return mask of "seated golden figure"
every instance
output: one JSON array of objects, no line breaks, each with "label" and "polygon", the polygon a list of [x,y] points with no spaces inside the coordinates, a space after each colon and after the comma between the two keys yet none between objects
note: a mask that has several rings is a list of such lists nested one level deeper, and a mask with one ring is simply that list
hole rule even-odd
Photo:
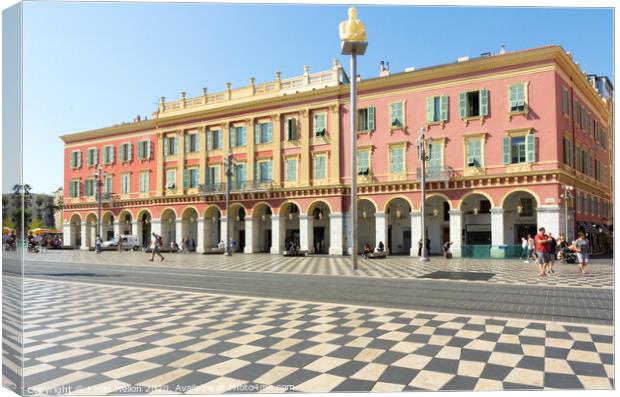
[{"label": "seated golden figure", "polygon": [[359,41],[366,42],[367,40],[365,25],[357,18],[357,11],[355,7],[351,7],[348,11],[349,19],[340,23],[340,37],[341,41]]}]

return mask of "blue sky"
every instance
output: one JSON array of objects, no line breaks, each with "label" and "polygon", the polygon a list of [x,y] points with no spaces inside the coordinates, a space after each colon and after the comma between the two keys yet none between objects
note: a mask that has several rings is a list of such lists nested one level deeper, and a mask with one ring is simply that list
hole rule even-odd
[{"label": "blue sky", "polygon": [[[222,91],[227,80],[235,87],[247,85],[251,76],[256,77],[257,83],[274,80],[275,70],[281,70],[283,78],[302,75],[304,64],[310,65],[310,72],[328,69],[336,56],[348,67],[348,60],[339,54],[338,23],[346,18],[347,6],[338,6],[169,4],[155,3],[76,3],[26,2],[24,12],[24,138],[27,149],[24,160],[24,180],[30,184],[35,192],[51,192],[63,184],[63,153],[60,135],[103,127],[133,119],[138,114],[151,116],[160,95],[174,101],[182,90],[190,96],[198,96],[205,85],[211,92]],[[509,51],[557,43],[570,51],[588,73],[607,75],[613,80],[613,13],[610,9],[510,8],[361,6],[358,17],[366,24],[370,44],[365,56],[359,59],[358,69],[363,78],[377,76],[379,60],[389,60],[392,72],[398,72],[409,66],[422,67],[455,61],[461,55],[477,56],[486,51],[496,53],[503,44]]]}]

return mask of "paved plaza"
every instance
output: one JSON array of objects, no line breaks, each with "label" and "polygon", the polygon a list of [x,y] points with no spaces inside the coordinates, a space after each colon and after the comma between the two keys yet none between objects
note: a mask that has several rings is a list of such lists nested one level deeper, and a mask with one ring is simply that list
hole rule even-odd
[{"label": "paved plaza", "polygon": [[262,254],[236,254],[228,258],[222,255],[172,254],[164,254],[166,261],[147,262],[150,255],[139,252],[127,252],[121,253],[108,251],[98,255],[91,251],[61,250],[27,255],[27,260],[88,264],[135,265],[154,267],[222,270],[336,276],[354,276],[426,280],[420,276],[439,271],[449,272],[492,273],[491,277],[485,281],[467,280],[462,282],[473,282],[518,285],[534,285],[579,288],[613,288],[613,267],[611,259],[594,259],[587,269],[588,274],[580,274],[577,265],[556,263],[555,273],[543,278],[538,276],[537,267],[532,260],[527,264],[520,260],[474,259],[453,259],[447,260],[441,257],[432,257],[430,262],[422,263],[416,258],[405,256],[392,256],[386,259],[360,259],[358,271],[353,271],[350,264],[350,258],[318,256],[304,257],[284,257],[280,255]]},{"label": "paved plaza", "polygon": [[[564,388],[613,389],[613,327],[593,326],[510,319],[427,313],[415,311],[186,292],[25,278],[24,283],[24,371],[26,391],[31,394],[189,393],[216,393],[228,391],[368,391],[546,389]],[[5,315],[5,333],[15,336],[20,332],[11,327],[11,320],[17,321],[19,304],[13,304]],[[7,361],[19,346],[9,340],[4,343],[6,373],[17,370],[19,363]],[[4,276],[5,299],[12,299],[6,292],[19,289],[19,278]]]}]

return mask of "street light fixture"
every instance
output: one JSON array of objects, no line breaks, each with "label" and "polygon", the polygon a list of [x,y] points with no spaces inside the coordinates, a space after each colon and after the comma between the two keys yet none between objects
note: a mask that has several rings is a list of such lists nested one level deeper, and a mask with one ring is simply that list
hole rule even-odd
[{"label": "street light fixture", "polygon": [[226,239],[224,256],[232,256],[231,250],[230,241],[231,230],[230,225],[230,186],[232,182],[232,153],[229,152],[224,158],[225,175],[227,179],[226,186],[226,234],[225,239]]},{"label": "street light fixture", "polygon": [[[426,178],[425,172],[426,170],[425,163],[431,160],[431,152],[432,144],[430,138],[428,142],[425,138],[425,129],[423,126],[420,130],[420,134],[416,141],[416,146],[418,155],[418,159],[421,163],[421,219],[422,247],[420,261],[430,261],[427,255],[425,224],[425,218],[426,214],[425,212],[426,188],[425,190]],[[428,153],[427,155],[426,148],[428,143]]]},{"label": "street light fixture", "polygon": [[102,234],[103,236],[102,229],[101,215],[102,205],[102,177],[106,174],[102,170],[102,164],[99,164],[96,169],[94,174],[96,182],[97,196],[97,205],[98,209],[97,218],[97,235],[101,238]]},{"label": "street light fixture", "polygon": [[351,55],[350,94],[350,161],[351,183],[350,203],[351,221],[351,229],[350,233],[351,245],[351,257],[353,270],[358,270],[357,214],[357,162],[356,143],[357,109],[356,105],[357,95],[357,55],[364,55],[368,44],[365,26],[357,17],[357,11],[355,7],[350,7],[348,11],[349,19],[340,23],[339,27],[342,55]]},{"label": "street light fixture", "polygon": [[571,241],[573,240],[569,240],[568,229],[569,222],[568,221],[568,200],[573,198],[572,191],[575,187],[568,185],[563,185],[564,192],[561,196],[561,197],[564,201],[565,219],[565,241]]}]

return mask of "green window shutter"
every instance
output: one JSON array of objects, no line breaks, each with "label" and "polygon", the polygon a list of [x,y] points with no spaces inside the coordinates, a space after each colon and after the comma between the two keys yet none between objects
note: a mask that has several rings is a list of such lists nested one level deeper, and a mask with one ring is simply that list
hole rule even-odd
[{"label": "green window shutter", "polygon": [[131,146],[133,146],[130,142],[127,146],[128,157],[128,161],[131,161],[132,159],[132,151],[133,147]]},{"label": "green window shutter", "polygon": [[81,168],[82,163],[81,159],[82,161],[81,155],[81,151],[78,151],[77,154],[77,167],[80,168]]},{"label": "green window shutter", "polygon": [[137,146],[138,148],[138,158],[141,159],[145,157],[143,151],[143,143],[141,142],[139,142]]},{"label": "green window shutter", "polygon": [[504,164],[509,164],[511,163],[510,142],[510,137],[507,136],[503,138],[503,160]]},{"label": "green window shutter", "polygon": [[166,137],[164,137],[163,142],[163,148],[164,156],[170,155],[169,154],[169,139]]},{"label": "green window shutter", "polygon": [[443,95],[442,97],[441,95],[441,120],[443,121],[447,121],[448,119],[448,100],[449,100],[447,95]]},{"label": "green window shutter", "polygon": [[241,131],[242,135],[242,145],[240,146],[246,146],[247,142],[247,130],[245,126],[243,126]]},{"label": "green window shutter", "polygon": [[375,108],[371,106],[371,107],[368,108],[367,115],[368,118],[367,123],[368,128],[370,131],[374,131],[375,129]]},{"label": "green window shutter", "polygon": [[272,122],[268,122],[267,125],[267,143],[271,143],[272,141]]},{"label": "green window shutter", "polygon": [[95,148],[92,152],[92,159],[93,165],[97,165],[98,163],[98,150]]},{"label": "green window shutter", "polygon": [[89,148],[85,153],[86,153],[86,165],[88,166],[92,165],[91,154],[91,152]]},{"label": "green window shutter", "polygon": [[229,129],[229,133],[230,147],[234,147],[236,146],[235,141],[235,129],[236,128],[232,127]]},{"label": "green window shutter", "polygon": [[261,143],[260,139],[261,125],[258,123],[257,122],[254,126],[254,143],[257,144]]},{"label": "green window shutter", "polygon": [[74,168],[75,166],[75,157],[73,152],[70,152],[70,157],[69,155],[70,163],[70,168]]},{"label": "green window shutter", "polygon": [[212,150],[213,148],[213,141],[212,136],[213,132],[211,131],[207,131],[207,141],[206,146],[207,144],[207,150]]},{"label": "green window shutter", "polygon": [[465,92],[461,92],[459,95],[459,114],[462,119],[466,118],[466,94]]},{"label": "green window shutter", "polygon": [[435,121],[434,118],[434,98],[432,97],[428,97],[426,98],[427,116],[427,122],[431,122]]},{"label": "green window shutter", "polygon": [[175,136],[173,139],[173,153],[174,155],[178,154],[178,140],[179,142],[178,136]]},{"label": "green window shutter", "polygon": [[480,97],[480,115],[483,116],[488,116],[489,105],[488,96],[489,98],[489,93],[487,89],[481,89],[479,99]]},{"label": "green window shutter", "polygon": [[190,151],[190,135],[188,134],[184,134],[184,152],[187,153]]},{"label": "green window shutter", "polygon": [[183,171],[183,187],[186,188],[188,187],[188,169],[185,168]]},{"label": "green window shutter", "polygon": [[195,136],[195,147],[196,151],[200,151],[201,144],[200,140],[200,135],[198,132]]},{"label": "green window shutter", "polygon": [[74,186],[74,182],[72,181],[70,181],[69,184],[69,197],[74,197],[75,190]]},{"label": "green window shutter", "polygon": [[531,134],[526,135],[526,162],[535,162],[535,138],[534,134],[530,133]]},{"label": "green window shutter", "polygon": [[148,149],[148,154],[147,156],[150,160],[152,157],[153,151],[152,149],[153,143],[152,141],[148,141],[147,147]]},{"label": "green window shutter", "polygon": [[508,111],[511,112],[513,108],[516,107],[517,96],[516,92],[517,90],[516,85],[511,85],[509,86],[508,99],[508,104],[509,108]]}]

